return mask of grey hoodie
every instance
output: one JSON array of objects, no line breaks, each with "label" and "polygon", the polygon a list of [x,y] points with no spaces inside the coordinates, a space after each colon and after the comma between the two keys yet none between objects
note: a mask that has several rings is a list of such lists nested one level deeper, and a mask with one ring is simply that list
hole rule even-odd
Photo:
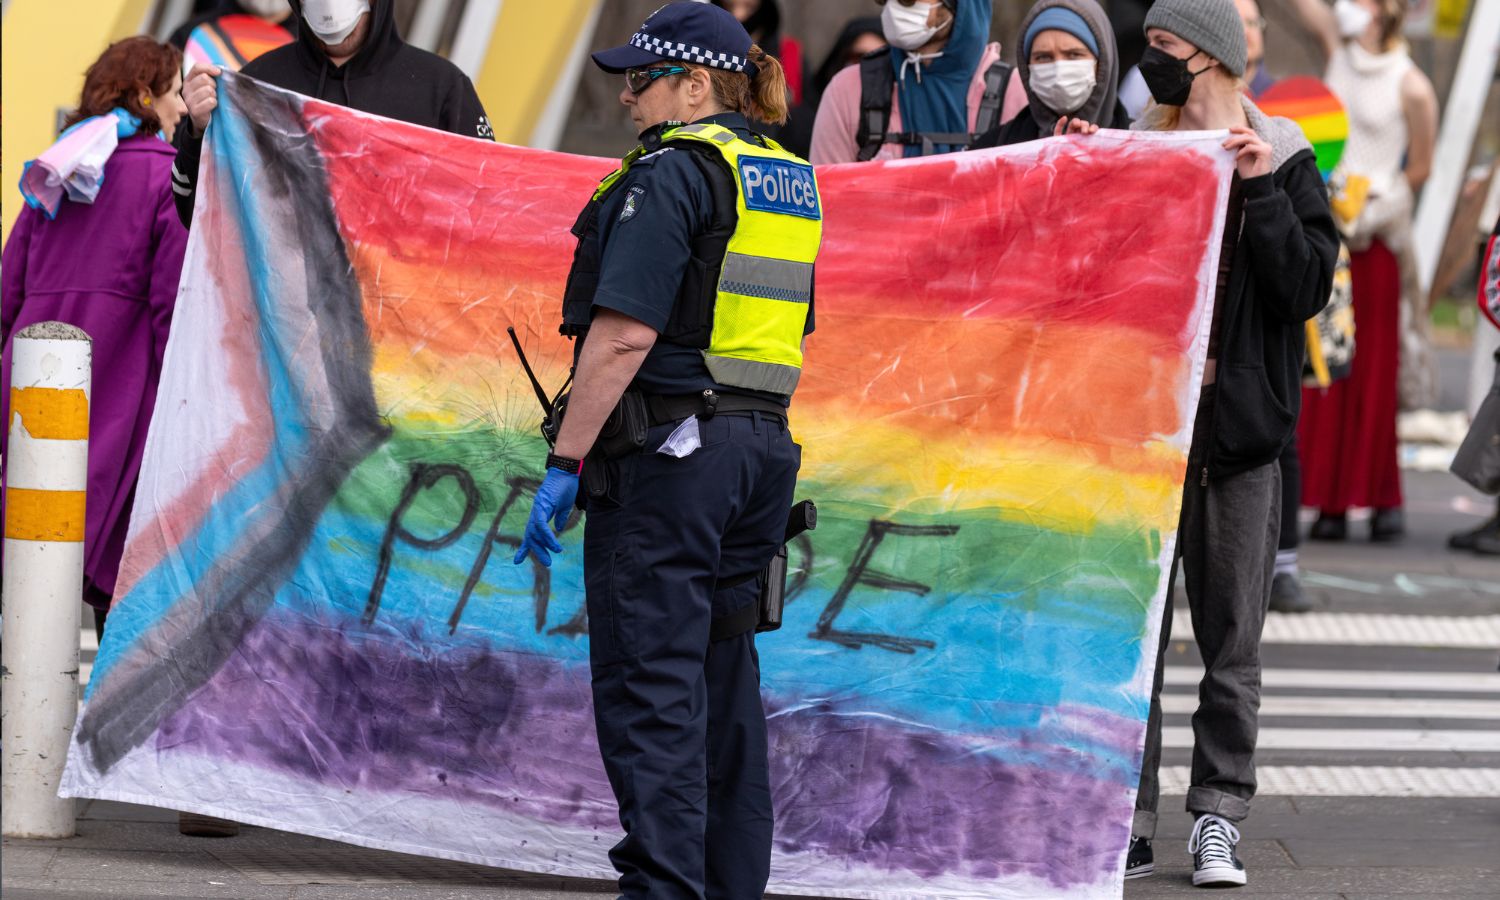
[{"label": "grey hoodie", "polygon": [[1085,104],[1070,116],[1105,125],[1112,121],[1117,100],[1118,60],[1114,31],[1105,12],[1095,0],[1039,0],[1022,21],[1016,36],[1017,67],[1028,97],[1030,113],[1035,120],[1043,136],[1051,135],[1059,115],[1050,109],[1033,94],[1030,84],[1028,55],[1025,51],[1024,36],[1037,16],[1047,8],[1062,7],[1077,13],[1089,27],[1099,48],[1095,88]]}]

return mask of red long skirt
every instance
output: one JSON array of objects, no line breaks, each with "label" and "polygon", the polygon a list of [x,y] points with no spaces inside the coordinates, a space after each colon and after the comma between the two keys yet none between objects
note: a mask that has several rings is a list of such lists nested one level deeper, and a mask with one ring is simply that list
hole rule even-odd
[{"label": "red long skirt", "polygon": [[1396,508],[1402,505],[1397,435],[1400,304],[1400,276],[1397,257],[1378,240],[1368,250],[1351,254],[1351,275],[1357,344],[1350,376],[1326,388],[1305,388],[1298,437],[1302,471],[1302,504],[1326,513],[1341,514],[1351,507]]}]

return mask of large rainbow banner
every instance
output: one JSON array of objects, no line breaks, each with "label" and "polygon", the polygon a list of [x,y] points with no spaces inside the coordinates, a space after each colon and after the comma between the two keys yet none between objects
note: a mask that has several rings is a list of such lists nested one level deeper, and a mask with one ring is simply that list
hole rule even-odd
[{"label": "large rainbow banner", "polygon": [[[604,877],[620,827],[594,739],[577,520],[553,569],[510,564],[541,472],[540,411],[505,334],[517,328],[545,385],[562,384],[572,349],[556,332],[576,215],[611,162],[480,142],[367,116],[225,75],[203,165],[196,216],[117,596],[70,756],[64,792],[188,810],[375,847],[549,873]],[[1215,134],[1131,135],[1117,132],[930,159],[833,167],[819,171],[828,222],[816,277],[817,328],[792,413],[804,457],[798,495],[819,502],[820,527],[794,544],[785,627],[760,638],[777,822],[772,891],[838,897],[1118,897],[1141,752],[1156,641],[1207,334],[1231,162]]]}]

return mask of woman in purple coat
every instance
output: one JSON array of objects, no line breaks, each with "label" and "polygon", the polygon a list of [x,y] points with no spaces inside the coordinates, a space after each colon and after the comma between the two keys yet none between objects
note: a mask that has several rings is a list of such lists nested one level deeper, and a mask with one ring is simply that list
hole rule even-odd
[{"label": "woman in purple coat", "polygon": [[[87,72],[79,108],[68,119],[69,130],[22,175],[22,189],[27,201],[4,248],[0,269],[0,342],[5,350],[0,365],[0,455],[8,432],[12,341],[15,334],[33,323],[54,320],[80,327],[92,338],[93,365],[85,539],[84,600],[94,606],[99,623],[112,600],[148,426],[152,412],[187,239],[173,206],[171,137],[186,108],[181,96],[181,51],[143,36],[112,44]],[[85,161],[106,158],[102,178],[90,178]]]}]

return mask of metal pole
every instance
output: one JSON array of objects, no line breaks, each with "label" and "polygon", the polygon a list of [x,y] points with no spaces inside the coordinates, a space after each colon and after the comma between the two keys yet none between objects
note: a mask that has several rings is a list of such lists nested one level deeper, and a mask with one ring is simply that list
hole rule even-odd
[{"label": "metal pole", "polygon": [[59,322],[43,322],[27,327],[14,337],[5,493],[3,646],[0,650],[0,729],[3,733],[3,764],[0,768],[0,828],[7,838],[63,838],[75,835],[74,802],[57,796],[78,709],[79,639],[87,475],[88,429],[91,388],[91,341],[81,329]]},{"label": "metal pole", "polygon": [[1446,239],[1486,100],[1493,80],[1500,47],[1500,0],[1476,0],[1470,19],[1467,34],[1444,112],[1431,177],[1423,191],[1414,226],[1414,246],[1421,297],[1430,293],[1439,257]]},{"label": "metal pole", "polygon": [[409,43],[422,49],[433,52],[437,51],[442,32],[451,4],[451,0],[422,0],[416,11],[414,19],[406,38]]}]

